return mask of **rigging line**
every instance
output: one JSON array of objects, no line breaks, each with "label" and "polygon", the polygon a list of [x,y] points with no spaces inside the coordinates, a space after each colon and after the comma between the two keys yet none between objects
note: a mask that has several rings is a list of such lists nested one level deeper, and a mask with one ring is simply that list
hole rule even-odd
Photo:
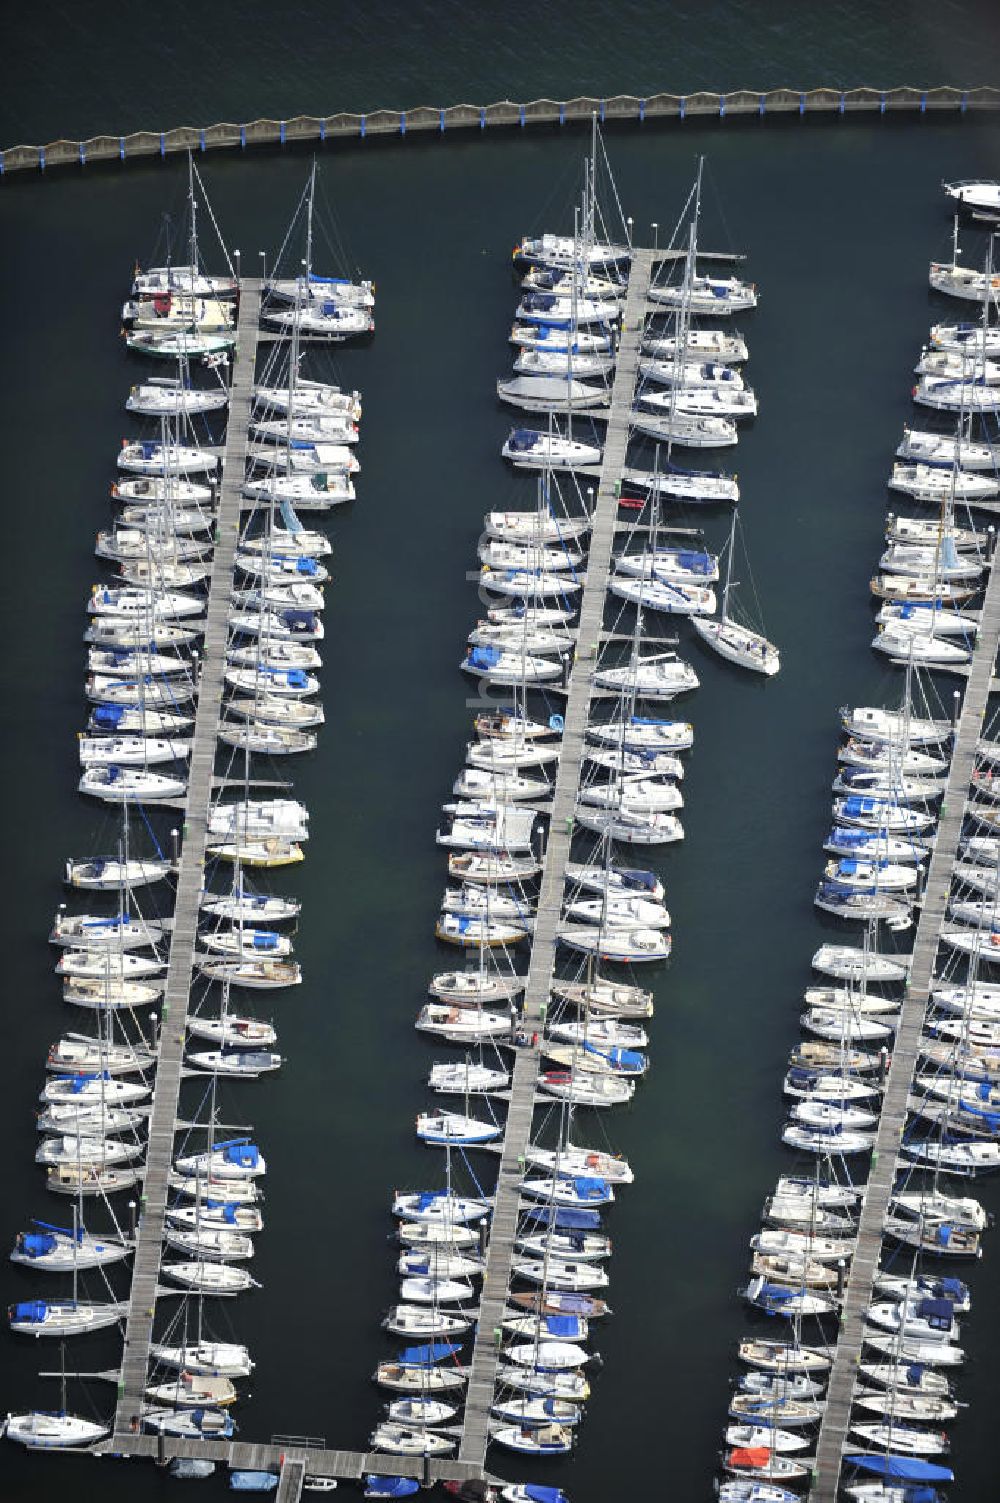
[{"label": "rigging line", "polygon": [[309,192],[309,180],[307,180],[293,214],[278,252],[273,261],[272,279],[274,279],[279,268],[300,216],[307,201]]},{"label": "rigging line", "polygon": [[480,1184],[470,1162],[464,1147],[459,1146],[458,1150],[459,1154],[465,1165],[476,1192],[477,1196],[481,1199],[487,1199],[486,1193]]},{"label": "rigging line", "polygon": [[191,163],[194,178],[202,194],[204,204],[217,237],[230,274],[235,278],[235,272],[234,267],[206,191],[204,183],[198,170],[191,160],[191,155],[189,151],[188,156]]},{"label": "rigging line", "polygon": [[138,802],[135,806],[138,810],[155,849],[158,858],[162,860],[166,859],[165,854],[149,820],[145,806],[142,802]]}]

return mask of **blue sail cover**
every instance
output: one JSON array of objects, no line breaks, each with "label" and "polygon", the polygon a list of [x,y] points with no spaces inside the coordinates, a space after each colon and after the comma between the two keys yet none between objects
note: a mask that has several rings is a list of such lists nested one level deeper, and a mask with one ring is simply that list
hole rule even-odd
[{"label": "blue sail cover", "polygon": [[440,1342],[405,1348],[400,1354],[399,1359],[402,1364],[413,1365],[428,1365],[458,1353],[461,1349],[461,1343]]},{"label": "blue sail cover", "polygon": [[40,1228],[44,1231],[73,1240],[74,1239],[82,1245],[85,1235],[85,1230],[83,1226],[78,1226],[75,1231],[62,1228],[36,1219],[32,1221],[33,1225]]},{"label": "blue sail cover", "polygon": [[280,513],[284,524],[288,532],[294,535],[304,530],[303,525],[296,514],[292,505],[287,499],[283,499],[280,504]]},{"label": "blue sail cover", "polygon": [[903,1481],[934,1482],[950,1482],[954,1480],[954,1473],[950,1468],[918,1458],[903,1456],[891,1453],[885,1455],[866,1453],[845,1455],[844,1459],[847,1464],[872,1474]]}]

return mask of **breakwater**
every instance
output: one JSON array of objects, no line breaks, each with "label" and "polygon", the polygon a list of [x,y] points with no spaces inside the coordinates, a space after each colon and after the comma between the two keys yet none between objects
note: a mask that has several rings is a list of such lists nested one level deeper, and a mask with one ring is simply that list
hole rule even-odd
[{"label": "breakwater", "polygon": [[86,140],[58,140],[42,145],[16,145],[0,151],[0,177],[18,171],[38,171],[117,159],[123,163],[156,156],[164,158],[178,153],[334,141],[448,132],[589,124],[595,116],[604,124],[688,119],[811,116],[960,114],[1000,109],[1000,88],[981,86],[968,89],[904,87],[882,89],[864,86],[844,90],[833,88],[709,91],[577,98],[561,101],[542,99],[522,103],[506,100],[487,105],[418,106],[407,110],[380,109],[369,113],[341,112],[326,116],[297,115],[286,119],[268,119],[94,136]]}]

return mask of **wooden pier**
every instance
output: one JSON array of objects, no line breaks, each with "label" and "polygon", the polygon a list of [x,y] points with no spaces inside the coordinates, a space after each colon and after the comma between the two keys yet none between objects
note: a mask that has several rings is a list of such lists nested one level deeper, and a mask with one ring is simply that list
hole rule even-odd
[{"label": "wooden pier", "polygon": [[55,166],[82,168],[92,162],[121,162],[193,152],[343,141],[363,142],[369,137],[405,138],[410,134],[443,136],[449,131],[477,132],[516,131],[532,126],[588,126],[596,115],[602,125],[716,120],[823,117],[834,120],[861,115],[956,115],[1000,109],[1000,89],[988,85],[970,88],[905,86],[887,89],[863,86],[847,89],[828,87],[810,88],[738,89],[723,93],[706,90],[683,94],[661,92],[650,95],[583,96],[563,101],[540,99],[522,103],[506,100],[484,105],[462,104],[378,110],[369,113],[341,112],[322,117],[302,115],[287,118],[139,131],[123,135],[103,134],[83,140],[59,140],[43,145],[16,145],[0,151],[0,177],[19,171],[42,173]]},{"label": "wooden pier", "polygon": [[214,764],[221,707],[225,659],[253,386],[262,283],[256,279],[244,279],[241,290],[215,548],[209,587],[205,633],[168,968],[162,1008],[158,1063],[149,1126],[147,1154],[115,1424],[116,1435],[130,1432],[139,1422],[147,1376],[161,1256],[165,1206],[178,1121],[178,1101],[207,842],[209,807],[215,783]]},{"label": "wooden pier", "polygon": [[176,1457],[207,1460],[231,1469],[269,1471],[279,1475],[278,1499],[295,1503],[307,1476],[359,1482],[371,1473],[413,1477],[428,1485],[435,1482],[484,1480],[491,1485],[502,1486],[500,1479],[484,1473],[481,1466],[470,1466],[454,1459],[411,1457],[389,1453],[339,1450],[290,1438],[259,1442],[211,1439],[190,1439],[131,1433],[115,1434],[91,1448],[89,1453],[100,1458],[143,1458],[164,1465]]},{"label": "wooden pier", "polygon": [[898,1166],[898,1154],[907,1118],[907,1107],[930,990],[934,967],[967,805],[969,789],[989,694],[995,689],[994,670],[1000,636],[1000,569],[992,568],[986,589],[979,634],[955,737],[949,776],[920,910],[911,967],[892,1056],[841,1319],[839,1338],[830,1374],[827,1402],[818,1442],[811,1503],[835,1503],[869,1305],[881,1255],[883,1228]]},{"label": "wooden pier", "polygon": [[[632,258],[612,392],[612,403],[592,521],[586,582],[582,597],[576,651],[564,713],[564,730],[552,802],[550,825],[523,1005],[524,1032],[541,1032],[550,995],[563,902],[566,867],[570,854],[585,736],[590,707],[592,673],[603,633],[603,617],[617,521],[621,470],[624,464],[648,291],[653,267],[653,252],[637,250]],[[482,1468],[488,1443],[490,1411],[493,1402],[502,1317],[506,1305],[520,1202],[519,1186],[532,1127],[539,1059],[536,1048],[518,1049],[512,1074],[509,1109],[498,1177],[477,1330],[470,1369],[459,1460]]]}]

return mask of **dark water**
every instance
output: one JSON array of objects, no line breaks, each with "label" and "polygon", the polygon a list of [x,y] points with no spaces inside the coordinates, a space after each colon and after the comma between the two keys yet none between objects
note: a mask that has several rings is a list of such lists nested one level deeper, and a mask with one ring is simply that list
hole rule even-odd
[{"label": "dark water", "polygon": [[[675,925],[676,958],[656,983],[652,1073],[632,1107],[607,1123],[614,1145],[632,1158],[638,1184],[613,1207],[612,1317],[596,1341],[605,1357],[575,1460],[550,1472],[583,1503],[656,1489],[690,1501],[707,1495],[743,1316],[736,1298],[760,1204],[781,1167],[779,1082],[820,930],[810,903],[826,820],[838,705],[891,693],[896,680],[871,658],[867,581],[878,548],[889,459],[909,410],[910,368],[933,312],[925,263],[948,244],[940,178],[995,171],[1000,129],[972,120],[623,132],[610,141],[622,198],[638,227],[674,220],[701,150],[710,159],[705,241],[745,247],[762,305],[744,324],[762,413],[737,450],[746,534],[769,634],[782,646],[783,672],[772,684],[753,684],[686,643],[704,686],[689,703],[698,741],[685,786],[687,842],[660,861]],[[245,1437],[293,1431],[360,1446],[380,1410],[367,1376],[389,1350],[377,1322],[396,1291],[387,1204],[392,1188],[432,1182],[436,1160],[411,1138],[432,1051],[411,1032],[426,980],[442,960],[431,937],[444,866],[432,843],[437,809],[460,765],[469,722],[458,661],[478,604],[466,577],[485,510],[530,504],[531,481],[507,474],[496,455],[507,422],[492,400],[514,302],[507,250],[522,230],[566,223],[581,142],[545,134],[511,139],[397,143],[324,157],[324,181],[356,261],[378,281],[377,336],[371,348],[344,351],[333,371],[365,394],[359,502],[332,522],[335,575],[326,612],[325,727],[317,753],[294,769],[314,829],[307,864],[281,884],[305,901],[297,947],[307,983],[272,1003],[288,1065],[280,1078],[225,1090],[225,1120],[254,1123],[269,1160],[265,1228],[253,1267],[265,1288],[225,1309],[217,1329],[249,1343],[258,1368],[239,1418]],[[0,203],[6,560],[0,686],[7,715],[4,883],[7,1045],[0,1248],[34,1215],[57,1220],[32,1163],[32,1119],[46,1045],[79,1020],[60,1001],[45,940],[65,856],[103,847],[110,825],[75,797],[74,733],[82,726],[83,611],[118,438],[129,429],[120,404],[140,370],[117,339],[117,310],[135,257],[148,255],[162,212],[183,198],[182,168],[151,163],[127,172],[4,183]],[[239,66],[244,41],[205,13],[205,53],[227,59],[212,99],[194,85],[207,59],[161,31],[149,48],[176,47],[174,83],[152,95],[156,119],[249,113],[325,106],[318,92],[350,104],[597,87],[584,47],[517,91],[512,26],[492,34],[476,9],[459,35],[448,6],[438,12],[435,70],[417,73],[419,7],[378,7],[345,72],[292,77],[285,44],[256,42],[252,71]],[[667,19],[651,19],[659,49],[637,47],[638,6],[614,10],[634,50],[607,53],[607,88],[737,81],[737,63],[752,62],[755,85],[817,73],[823,29],[789,9],[772,45],[759,38],[769,8],[717,7],[715,33],[666,47]],[[850,82],[985,78],[992,33],[966,29],[967,11],[847,6],[826,14]],[[44,29],[20,36],[21,84],[8,99],[29,138],[105,125],[109,102],[140,124],[147,98],[102,95],[83,11],[46,8]],[[306,155],[206,161],[208,189],[227,238],[249,258],[278,244],[308,167]],[[991,1249],[976,1284],[961,1395],[972,1407],[953,1428],[963,1497],[991,1498],[995,1471],[989,1437],[997,1389],[986,1357],[1000,1312]],[[23,1456],[6,1448],[0,1459],[0,1497],[21,1500],[99,1486],[110,1503],[167,1493],[153,1469]],[[2,1338],[0,1411],[56,1399],[35,1375],[57,1352]],[[42,30],[50,50],[79,56],[63,96],[38,73]],[[68,1346],[69,1361],[90,1372],[115,1364],[114,1341]],[[95,1381],[74,1389],[74,1405],[108,1412],[114,1390]],[[870,73],[851,38],[861,17],[881,44]],[[11,1266],[5,1298],[26,1298],[38,1283]],[[910,48],[901,62],[889,43],[902,27]],[[708,520],[711,542],[722,543],[726,520]],[[233,7],[250,35],[256,7]]]},{"label": "dark water", "polygon": [[288,7],[261,0],[174,0],[168,8],[128,7],[119,0],[90,0],[85,6],[51,0],[27,17],[10,10],[0,71],[0,146],[228,121],[470,102],[709,89],[835,86],[973,86],[997,81],[1000,71],[1000,32],[994,0],[828,0],[824,4],[769,0],[679,0],[651,5],[638,0],[550,0],[527,8],[477,0],[383,0],[372,6],[305,0]]}]

